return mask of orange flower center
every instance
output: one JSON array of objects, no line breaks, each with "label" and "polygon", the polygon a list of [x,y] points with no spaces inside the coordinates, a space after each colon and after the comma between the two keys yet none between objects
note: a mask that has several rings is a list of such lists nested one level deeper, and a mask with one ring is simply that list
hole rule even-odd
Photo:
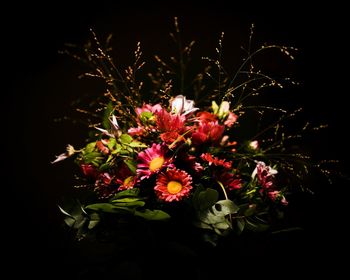
[{"label": "orange flower center", "polygon": [[152,160],[149,165],[149,168],[151,172],[155,171],[159,169],[163,166],[165,159],[164,161],[164,157],[157,157],[153,159]]},{"label": "orange flower center", "polygon": [[132,176],[127,177],[124,181],[123,184],[124,185],[128,186],[126,185],[128,185],[133,181],[134,177]]},{"label": "orange flower center", "polygon": [[170,181],[167,185],[167,189],[170,194],[174,194],[178,193],[182,190],[182,186],[183,187],[181,183],[177,181]]}]

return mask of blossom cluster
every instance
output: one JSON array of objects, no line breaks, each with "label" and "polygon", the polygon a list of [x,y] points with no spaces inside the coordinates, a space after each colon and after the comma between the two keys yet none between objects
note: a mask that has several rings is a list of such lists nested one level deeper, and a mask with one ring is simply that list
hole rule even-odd
[{"label": "blossom cluster", "polygon": [[[75,157],[88,188],[95,193],[97,203],[86,205],[85,210],[92,211],[95,215],[102,212],[118,213],[122,210],[147,219],[167,219],[172,215],[163,210],[170,208],[165,205],[188,204],[193,212],[193,223],[203,229],[211,230],[220,235],[230,231],[236,227],[243,231],[245,226],[256,226],[253,221],[259,215],[277,207],[282,207],[288,204],[283,189],[278,186],[276,176],[278,167],[254,159],[260,152],[259,142],[255,140],[242,144],[236,142],[235,135],[235,126],[239,117],[230,110],[230,103],[224,100],[218,105],[214,100],[211,107],[205,110],[195,107],[194,101],[188,99],[181,94],[170,99],[168,104],[145,104],[141,107],[135,108],[134,125],[124,130],[118,125],[118,116],[112,113],[108,118],[108,125],[104,128],[96,127],[95,139],[79,151],[69,145],[66,152],[57,157],[56,162],[71,156]],[[244,150],[246,155],[256,155],[242,158],[241,153],[236,150]],[[65,214],[72,216],[63,210]],[[91,215],[87,220],[91,221]]]}]

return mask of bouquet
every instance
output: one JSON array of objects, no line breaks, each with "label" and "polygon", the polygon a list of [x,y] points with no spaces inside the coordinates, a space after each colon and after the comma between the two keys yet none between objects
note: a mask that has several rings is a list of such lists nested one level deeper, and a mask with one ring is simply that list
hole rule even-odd
[{"label": "bouquet", "polygon": [[[266,44],[252,51],[253,26],[246,51],[247,56],[232,75],[226,71],[222,55],[223,43],[223,33],[220,39],[214,58],[205,57],[195,64],[195,73],[190,71],[191,53],[195,43],[183,44],[178,23],[175,18],[175,32],[169,34],[178,46],[178,55],[165,59],[155,55],[156,68],[145,75],[138,75],[144,68],[140,43],[137,44],[134,63],[123,71],[116,65],[111,56],[110,36],[103,45],[92,31],[92,41],[85,45],[81,55],[67,49],[65,52],[90,66],[90,70],[83,75],[103,81],[105,92],[85,108],[77,110],[86,114],[91,133],[86,137],[86,145],[79,148],[68,145],[66,151],[57,157],[55,163],[72,156],[80,171],[76,176],[79,182],[76,186],[79,197],[73,204],[60,206],[66,224],[73,229],[79,240],[112,229],[118,231],[118,225],[123,224],[127,221],[161,223],[174,219],[198,229],[204,239],[215,245],[220,237],[250,231],[260,232],[266,230],[279,219],[283,217],[283,212],[288,206],[288,197],[295,190],[303,189],[304,178],[315,165],[296,143],[301,137],[301,133],[312,128],[307,124],[292,135],[285,129],[286,123],[298,113],[299,109],[290,112],[277,107],[254,103],[254,97],[282,89],[287,84],[293,84],[292,80],[282,78],[276,79],[256,67],[253,60],[264,52],[277,50],[279,55],[292,59],[296,48]],[[200,62],[204,66],[198,71]]]}]

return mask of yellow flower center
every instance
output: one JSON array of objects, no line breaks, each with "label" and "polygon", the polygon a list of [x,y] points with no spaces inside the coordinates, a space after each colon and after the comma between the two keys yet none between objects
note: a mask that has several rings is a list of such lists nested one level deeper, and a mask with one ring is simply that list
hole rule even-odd
[{"label": "yellow flower center", "polygon": [[157,170],[161,168],[163,166],[165,159],[164,161],[164,157],[157,157],[153,159],[152,160],[149,165],[149,168],[152,172]]},{"label": "yellow flower center", "polygon": [[126,178],[123,183],[125,185],[129,185],[132,181],[134,177],[132,176],[130,176]]},{"label": "yellow flower center", "polygon": [[176,181],[170,181],[167,185],[167,189],[170,194],[175,194],[181,191],[183,186],[182,185],[180,182]]}]

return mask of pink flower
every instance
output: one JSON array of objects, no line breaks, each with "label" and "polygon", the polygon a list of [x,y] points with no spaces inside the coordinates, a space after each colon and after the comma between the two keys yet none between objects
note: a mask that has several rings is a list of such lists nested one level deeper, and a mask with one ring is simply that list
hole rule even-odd
[{"label": "pink flower", "polygon": [[265,166],[267,165],[263,162],[261,161],[258,161],[255,169],[252,174],[252,178],[255,178],[253,177],[257,176],[259,184],[265,189],[268,189],[272,187],[274,183],[274,175],[277,174],[277,170],[274,169],[269,166]]},{"label": "pink flower", "polygon": [[225,119],[224,125],[225,125],[230,128],[230,126],[231,128],[236,121],[237,121],[238,117],[237,115],[231,112],[230,111],[226,120]]},{"label": "pink flower", "polygon": [[288,202],[284,196],[280,191],[269,191],[267,194],[270,199],[275,202],[279,202],[283,205],[288,205]]},{"label": "pink flower", "polygon": [[166,201],[166,202],[179,201],[185,197],[189,197],[188,196],[192,188],[191,184],[192,182],[192,178],[189,174],[182,170],[177,169],[168,169],[165,173],[160,173],[157,178],[156,185],[154,188],[159,199]]},{"label": "pink flower", "polygon": [[150,112],[154,114],[155,113],[158,111],[161,111],[162,109],[161,105],[159,104],[152,105],[148,104],[144,104],[142,108],[136,108],[136,110],[135,110],[138,116],[139,116],[144,112]]},{"label": "pink flower", "polygon": [[139,136],[143,135],[145,131],[144,127],[140,126],[136,127],[137,128],[133,127],[128,129],[128,134],[131,136]]},{"label": "pink flower", "polygon": [[153,174],[159,172],[163,168],[172,166],[171,159],[167,158],[165,154],[166,153],[165,146],[158,144],[153,143],[152,147],[148,148],[139,154],[137,160],[138,164],[137,165],[137,176],[142,180],[149,177]]}]

